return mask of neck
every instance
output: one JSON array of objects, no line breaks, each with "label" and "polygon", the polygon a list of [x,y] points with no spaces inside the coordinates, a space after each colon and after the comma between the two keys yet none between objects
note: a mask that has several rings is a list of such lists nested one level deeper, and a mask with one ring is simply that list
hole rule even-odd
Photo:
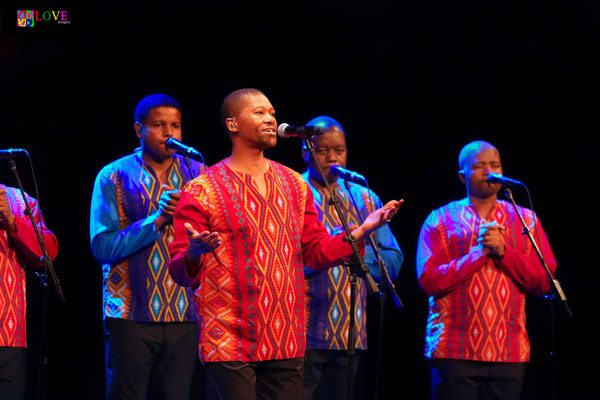
[{"label": "neck", "polygon": [[173,163],[173,159],[172,157],[162,160],[157,160],[151,157],[147,153],[142,153],[142,159],[146,164],[150,166],[161,180],[166,171],[170,168]]},{"label": "neck", "polygon": [[469,196],[470,203],[474,206],[478,214],[482,218],[487,218],[497,203],[497,195],[495,195],[484,198],[473,196]]},{"label": "neck", "polygon": [[264,156],[263,150],[259,149],[237,148],[233,146],[232,155],[225,160],[226,164],[231,168],[237,171],[255,176],[264,174],[268,168],[268,164],[267,160]]},{"label": "neck", "polygon": [[[309,169],[308,173],[309,179],[313,185],[319,188],[326,188],[326,185],[321,176],[318,174],[313,175]],[[339,180],[336,178],[333,182],[328,181],[329,186],[332,188],[337,188],[339,185]]]}]

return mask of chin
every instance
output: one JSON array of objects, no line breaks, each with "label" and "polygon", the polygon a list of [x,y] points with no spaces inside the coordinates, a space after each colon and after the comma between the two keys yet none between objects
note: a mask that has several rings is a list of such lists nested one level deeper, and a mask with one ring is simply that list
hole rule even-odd
[{"label": "chin", "polygon": [[275,147],[277,143],[277,139],[276,138],[270,139],[264,140],[261,144],[263,145],[261,146],[263,150],[266,149],[270,148]]}]

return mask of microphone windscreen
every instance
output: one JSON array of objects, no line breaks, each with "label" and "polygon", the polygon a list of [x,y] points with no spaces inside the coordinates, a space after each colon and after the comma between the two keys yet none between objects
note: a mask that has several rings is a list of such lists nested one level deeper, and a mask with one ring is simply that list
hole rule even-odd
[{"label": "microphone windscreen", "polygon": [[281,123],[278,127],[277,129],[277,133],[279,137],[285,138],[287,137],[285,131],[289,124],[285,123]]}]

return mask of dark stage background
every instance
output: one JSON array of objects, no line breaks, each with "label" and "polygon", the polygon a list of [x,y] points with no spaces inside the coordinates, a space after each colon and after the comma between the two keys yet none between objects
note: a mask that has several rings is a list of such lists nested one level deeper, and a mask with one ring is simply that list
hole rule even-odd
[{"label": "dark stage background", "polygon": [[[458,152],[467,141],[486,138],[501,150],[505,175],[527,182],[559,263],[558,276],[576,318],[569,321],[559,314],[556,322],[555,369],[551,368],[551,325],[549,306],[543,299],[530,298],[528,324],[533,345],[524,399],[548,399],[554,384],[559,399],[598,399],[597,366],[598,227],[600,222],[597,203],[599,174],[596,139],[598,120],[598,29],[600,5],[592,1],[368,1],[310,1],[296,2],[133,2],[101,1],[42,3],[13,2],[2,6],[4,26],[0,38],[0,148],[25,148],[31,153],[46,223],[60,239],[60,252],[54,263],[67,300],[63,306],[52,291],[49,297],[49,351],[47,398],[102,399],[104,390],[100,268],[91,255],[88,236],[89,204],[94,177],[103,165],[132,151],[138,145],[133,128],[133,112],[138,99],[153,92],[169,93],[179,100],[184,110],[184,142],[200,150],[210,165],[227,156],[231,148],[217,121],[221,102],[228,92],[245,86],[263,89],[276,108],[279,123],[302,124],[320,113],[335,117],[347,128],[350,168],[366,175],[372,188],[384,200],[404,198],[406,203],[391,225],[407,258],[396,284],[407,311],[397,314],[388,306],[384,315],[383,399],[426,399],[428,395],[427,365],[422,355],[426,305],[415,276],[415,251],[420,226],[431,209],[464,196],[465,190],[456,177]],[[12,27],[14,9],[69,7],[73,25],[52,31],[26,32]],[[36,357],[40,333],[40,285],[33,276],[29,281],[30,393],[35,385]],[[300,171],[304,168],[298,139],[281,140],[267,155]],[[370,356],[361,374],[366,380],[358,398],[370,399],[374,388],[375,359]],[[27,192],[35,194],[26,159],[16,161]],[[0,161],[0,179],[9,185],[15,186],[7,161]],[[519,204],[529,206],[523,191],[514,190]],[[376,349],[377,328],[370,326],[371,348]],[[376,309],[371,308],[370,323],[377,321]]]}]

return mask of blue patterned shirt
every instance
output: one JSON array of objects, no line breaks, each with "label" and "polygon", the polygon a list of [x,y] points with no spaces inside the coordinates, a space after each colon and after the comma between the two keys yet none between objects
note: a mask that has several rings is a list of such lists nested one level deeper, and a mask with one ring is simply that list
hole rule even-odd
[{"label": "blue patterned shirt", "polygon": [[[330,350],[345,350],[347,346],[347,338],[349,322],[350,290],[348,267],[337,266],[318,272],[305,267],[306,288],[307,349]],[[346,181],[338,178],[338,185],[334,187],[345,219],[348,224],[358,226],[374,210],[383,206],[377,195],[365,187],[351,182],[347,182],[352,198],[346,188]],[[386,265],[390,277],[393,281],[398,275],[404,256],[388,225],[373,232],[375,243],[379,245],[380,254]],[[308,172],[304,172],[303,177],[308,183],[313,192],[315,203],[320,219],[330,233],[337,233],[341,223],[333,206],[329,207],[329,195],[325,188],[315,186],[314,182],[309,180]],[[356,349],[367,349],[366,308],[367,291],[363,280],[357,279],[357,296],[355,313],[356,333]],[[366,240],[364,260],[369,267],[371,275],[378,281],[379,275],[379,267],[374,251]],[[352,201],[356,201],[359,212]]]},{"label": "blue patterned shirt", "polygon": [[[168,274],[169,244],[174,238],[172,223],[165,224],[160,230],[156,231],[154,222],[157,217],[161,192],[161,185],[153,169],[142,161],[141,149],[137,148],[134,153],[112,162],[100,171],[96,179],[91,202],[90,233],[93,255],[102,264],[103,276],[103,300],[104,316],[139,321],[164,322],[195,321],[196,316],[191,289],[178,286]],[[173,163],[167,172],[167,183],[178,190],[200,173],[201,163],[189,160],[187,166],[184,157],[175,154]]]}]

